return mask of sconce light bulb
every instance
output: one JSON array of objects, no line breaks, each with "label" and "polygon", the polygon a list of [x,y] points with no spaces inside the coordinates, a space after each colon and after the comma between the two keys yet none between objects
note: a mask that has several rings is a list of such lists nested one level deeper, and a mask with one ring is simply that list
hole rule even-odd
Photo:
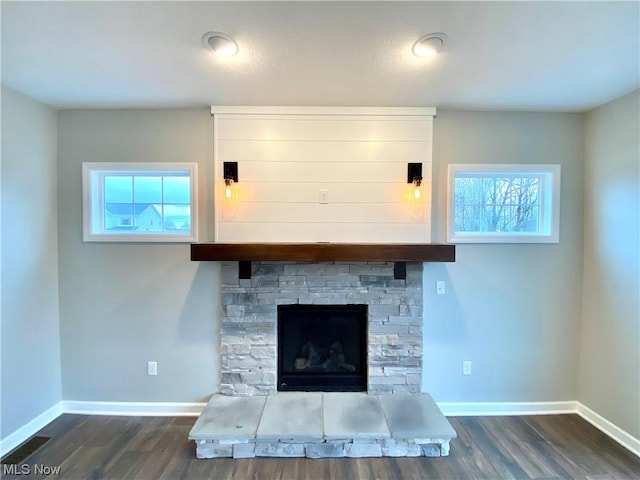
[{"label": "sconce light bulb", "polygon": [[233,178],[224,178],[225,184],[225,196],[227,199],[231,199],[233,195],[233,191],[232,187],[234,182]]},{"label": "sconce light bulb", "polygon": [[415,199],[420,199],[421,197],[421,189],[422,177],[418,175],[417,175],[413,177],[414,195]]}]

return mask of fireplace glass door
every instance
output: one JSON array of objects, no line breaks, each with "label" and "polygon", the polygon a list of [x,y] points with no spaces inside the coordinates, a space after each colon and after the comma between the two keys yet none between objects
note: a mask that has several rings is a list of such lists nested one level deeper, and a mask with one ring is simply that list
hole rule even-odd
[{"label": "fireplace glass door", "polygon": [[366,391],[367,365],[367,305],[280,305],[278,309],[278,391]]}]

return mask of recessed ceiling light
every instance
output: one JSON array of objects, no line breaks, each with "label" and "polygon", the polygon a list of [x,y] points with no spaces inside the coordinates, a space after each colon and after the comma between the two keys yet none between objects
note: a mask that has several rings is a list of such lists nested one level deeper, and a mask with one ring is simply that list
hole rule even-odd
[{"label": "recessed ceiling light", "polygon": [[238,46],[235,41],[225,34],[220,32],[206,32],[202,38],[203,42],[207,48],[217,55],[228,56],[235,55],[238,51]]},{"label": "recessed ceiling light", "polygon": [[415,42],[412,48],[413,53],[417,56],[422,57],[432,56],[437,54],[443,46],[447,37],[444,33],[431,33],[420,38]]}]

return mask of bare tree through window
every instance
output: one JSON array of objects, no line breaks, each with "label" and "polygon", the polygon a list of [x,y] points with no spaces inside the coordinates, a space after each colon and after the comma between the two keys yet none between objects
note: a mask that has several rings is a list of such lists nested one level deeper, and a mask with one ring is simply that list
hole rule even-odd
[{"label": "bare tree through window", "polygon": [[557,164],[450,164],[448,168],[447,233],[447,241],[454,243],[558,243],[560,226],[560,200],[561,166]]},{"label": "bare tree through window", "polygon": [[537,232],[539,228],[540,212],[541,182],[539,176],[491,176],[468,174],[455,177],[455,206],[454,213],[455,231],[462,232]]}]

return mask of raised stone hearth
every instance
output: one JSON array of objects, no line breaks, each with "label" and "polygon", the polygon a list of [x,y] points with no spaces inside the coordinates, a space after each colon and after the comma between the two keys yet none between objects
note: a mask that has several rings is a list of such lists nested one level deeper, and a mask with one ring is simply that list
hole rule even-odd
[{"label": "raised stone hearth", "polygon": [[338,393],[296,392],[269,396],[237,397],[214,395],[190,432],[189,439],[195,441],[197,458],[303,457],[314,458],[341,457],[361,457],[448,456],[449,443],[456,433],[428,394],[408,395],[369,395],[362,393]]},{"label": "raised stone hearth", "polygon": [[367,392],[371,394],[415,394],[420,392],[422,369],[422,331],[423,317],[422,284],[422,262],[409,262],[406,266],[406,279],[394,279],[394,262],[330,262],[308,263],[282,262],[253,262],[251,279],[238,279],[238,261],[222,262],[221,353],[221,394],[238,396],[269,395],[277,392],[276,332],[277,306],[290,304],[313,305],[368,305],[367,338]]}]

